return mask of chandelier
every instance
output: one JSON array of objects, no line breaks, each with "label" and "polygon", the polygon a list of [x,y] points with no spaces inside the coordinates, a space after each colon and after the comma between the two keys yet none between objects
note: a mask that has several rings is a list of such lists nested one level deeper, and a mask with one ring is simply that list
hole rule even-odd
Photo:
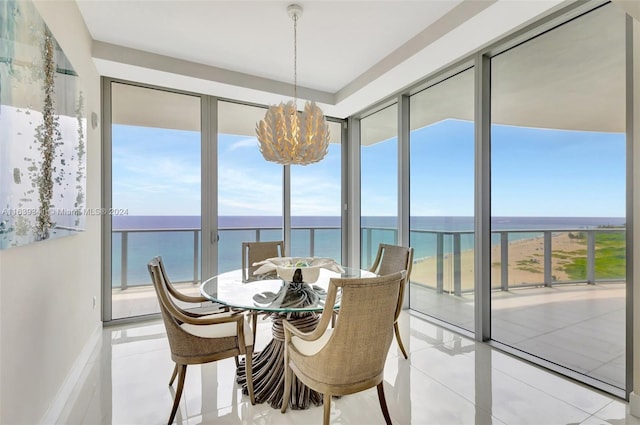
[{"label": "chandelier", "polygon": [[293,4],[288,6],[287,10],[294,23],[294,99],[288,102],[270,106],[263,119],[257,123],[256,130],[260,151],[266,160],[284,165],[297,164],[306,165],[318,162],[326,156],[330,138],[328,126],[322,111],[314,102],[306,101],[303,112],[298,112],[297,107],[297,22],[302,12],[301,6]]}]

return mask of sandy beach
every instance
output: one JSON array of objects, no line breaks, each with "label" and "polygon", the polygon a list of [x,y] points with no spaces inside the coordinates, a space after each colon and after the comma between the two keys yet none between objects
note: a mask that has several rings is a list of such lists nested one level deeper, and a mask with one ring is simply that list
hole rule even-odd
[{"label": "sandy beach", "polygon": [[[544,279],[544,244],[542,234],[540,237],[509,242],[509,266],[508,281],[510,287],[522,284],[543,283]],[[552,273],[553,279],[558,281],[569,280],[567,273],[562,270],[562,266],[571,262],[571,256],[582,256],[586,254],[577,252],[586,250],[586,241],[570,238],[568,231],[552,235]],[[416,259],[411,274],[411,282],[419,283],[436,288],[436,256],[423,259]],[[461,282],[463,291],[473,290],[474,250],[468,250],[461,253]],[[501,262],[500,245],[494,245],[491,250],[491,272],[492,286],[499,286],[501,281]],[[453,262],[452,255],[450,254],[444,257],[444,291],[453,292]]]}]

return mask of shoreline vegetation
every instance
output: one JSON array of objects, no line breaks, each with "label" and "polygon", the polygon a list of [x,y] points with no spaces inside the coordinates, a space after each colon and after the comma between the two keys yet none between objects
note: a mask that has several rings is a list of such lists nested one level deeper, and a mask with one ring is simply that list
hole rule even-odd
[{"label": "shoreline vegetation", "polygon": [[[552,234],[551,246],[552,278],[553,282],[586,281],[587,271],[587,238],[585,232],[560,232]],[[509,242],[508,254],[509,258],[508,285],[515,288],[519,285],[544,284],[544,242],[542,236]],[[624,232],[614,232],[610,233],[598,232],[595,236],[595,276],[596,280],[617,279],[624,279],[626,274],[626,244]],[[437,258],[433,256],[415,260],[410,278],[412,282],[435,288],[436,284],[436,274]],[[462,291],[473,291],[474,273],[474,249],[461,251],[461,281]],[[492,287],[499,287],[501,280],[500,244],[491,246],[491,275]],[[453,254],[444,254],[443,280],[445,292],[453,292]]]}]

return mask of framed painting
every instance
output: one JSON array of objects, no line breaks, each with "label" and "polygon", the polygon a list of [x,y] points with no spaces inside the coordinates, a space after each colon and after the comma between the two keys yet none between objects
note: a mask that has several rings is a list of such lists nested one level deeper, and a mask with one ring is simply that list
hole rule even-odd
[{"label": "framed painting", "polygon": [[86,203],[86,133],[87,123],[80,78],[35,8],[31,1],[1,0],[0,6],[0,249],[4,249],[77,233],[85,229]]}]

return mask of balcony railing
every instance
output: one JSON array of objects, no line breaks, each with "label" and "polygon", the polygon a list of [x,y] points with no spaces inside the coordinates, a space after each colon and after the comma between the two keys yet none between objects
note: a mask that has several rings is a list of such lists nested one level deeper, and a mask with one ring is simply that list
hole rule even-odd
[{"label": "balcony railing", "polygon": [[[564,229],[525,229],[497,230],[492,232],[492,249],[499,249],[499,262],[499,277],[492,277],[492,289],[506,291],[513,287],[542,286],[550,287],[556,284],[566,284],[585,283],[589,284],[624,281],[624,276],[596,276],[596,234],[615,234],[624,235],[626,230],[622,228],[598,228],[586,229],[582,228]],[[445,284],[448,283],[454,294],[459,296],[466,292],[472,292],[474,289],[464,289],[462,274],[463,265],[462,263],[463,255],[462,241],[464,237],[468,237],[466,250],[473,249],[473,241],[474,233],[470,231],[433,231],[422,230],[411,232],[412,238],[416,235],[430,235],[435,241],[435,251],[434,255],[436,264],[435,278],[425,282],[418,282],[424,285],[433,287],[439,293],[445,292]],[[533,255],[542,257],[540,281],[524,281],[510,284],[510,241],[510,236],[515,236],[515,240],[536,239],[542,239],[542,254],[535,253]],[[579,241],[586,243],[586,253],[574,255],[573,259],[586,259],[586,273],[584,279],[560,280],[553,275],[552,260],[554,255],[565,255],[563,251],[555,251],[553,245],[553,237],[563,234],[573,235]],[[445,280],[445,269],[449,271],[450,283]],[[426,260],[417,253],[415,262]],[[538,259],[530,256],[531,260],[538,263]],[[473,287],[473,282],[467,282],[467,286]],[[492,258],[493,263],[497,258]]]},{"label": "balcony railing", "polygon": [[[178,277],[173,280],[177,283],[199,283],[201,255],[200,246],[201,230],[197,228],[183,228],[169,229],[132,229],[112,231],[112,287],[126,289],[130,287],[151,285],[144,265],[154,255],[164,255],[166,263],[174,260],[173,275]],[[240,267],[240,242],[245,241],[275,240],[280,238],[281,227],[263,227],[259,228],[239,227],[219,229],[219,249],[222,253],[219,258],[219,270],[225,271]],[[314,227],[296,227],[291,230],[295,234],[303,233],[307,236],[293,238],[297,241],[306,241],[305,246],[296,244],[292,247],[293,255],[300,256],[322,256],[340,258],[340,226],[316,226]],[[337,242],[328,247],[321,242],[323,238],[317,236],[333,231]],[[181,260],[177,265],[173,254],[166,255],[167,252],[179,253]],[[329,236],[324,235],[325,242]]]},{"label": "balcony railing", "polygon": [[[596,235],[604,233],[624,234],[625,228],[595,228],[591,229],[533,229],[499,230],[492,232],[492,246],[499,246],[500,258],[499,278],[493,284],[493,289],[509,290],[509,238],[523,239],[525,233],[542,238],[542,275],[540,282],[518,282],[516,287],[531,286],[548,286],[565,283],[588,283],[620,281],[624,280],[624,276],[610,276],[598,279],[596,275]],[[198,283],[200,279],[200,228],[182,229],[138,229],[113,231],[113,286],[124,290],[131,286],[150,285],[144,266],[151,256],[161,254],[163,249],[178,253],[180,270],[175,282],[187,282]],[[415,261],[435,260],[435,276],[417,283],[434,288],[438,292],[453,292],[456,296],[471,291],[463,286],[463,252],[473,250],[473,231],[411,230],[412,244],[416,250]],[[552,267],[553,245],[553,236],[563,233],[580,235],[580,240],[586,243],[586,275],[584,279],[570,280],[558,280],[554,278]],[[339,243],[340,227],[296,227],[291,230],[295,233],[292,255],[301,256],[331,256],[340,258]],[[272,240],[278,237],[281,228],[220,228],[220,250],[229,250],[228,269],[240,267],[239,240]],[[362,227],[362,266],[367,268],[375,257],[379,243],[394,243],[397,239],[397,230],[393,228],[375,227]],[[326,246],[319,250],[322,238],[320,233],[335,232],[338,242],[334,248],[337,255],[331,255]],[[425,248],[414,241],[430,239]],[[135,263],[135,274],[130,267],[131,262]],[[132,242],[136,244],[137,254],[131,247]],[[153,243],[149,238],[155,238]]]}]

